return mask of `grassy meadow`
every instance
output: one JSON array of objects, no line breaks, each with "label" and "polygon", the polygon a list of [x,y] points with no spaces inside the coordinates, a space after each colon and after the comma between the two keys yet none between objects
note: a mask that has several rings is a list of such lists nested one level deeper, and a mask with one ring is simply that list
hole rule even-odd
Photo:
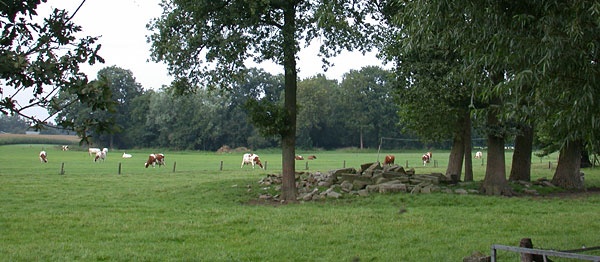
[{"label": "grassy meadow", "polygon": [[[275,151],[258,151],[262,161],[267,163],[267,171],[247,166],[240,170],[242,153],[218,154],[211,152],[132,150],[126,152],[134,156],[130,159],[121,159],[122,151],[110,151],[105,163],[94,163],[86,151],[74,150],[63,152],[57,145],[0,145],[0,261],[458,261],[476,251],[489,254],[491,244],[518,245],[520,238],[531,237],[535,247],[559,250],[600,245],[600,193],[534,197],[491,197],[478,195],[424,194],[374,194],[367,197],[347,196],[341,199],[282,205],[256,204],[257,195],[264,190],[257,181],[268,173],[279,173],[281,168],[280,153]],[[297,170],[304,171],[308,162],[309,171],[325,171],[345,166],[358,168],[361,163],[377,161],[377,152],[334,151],[312,152],[298,151],[305,156],[316,154],[317,160],[295,162]],[[438,167],[423,167],[420,158],[422,151],[393,152],[398,164],[415,167],[417,173],[444,172],[449,152],[433,152],[433,160],[437,160]],[[541,159],[533,157],[532,178],[553,177],[548,162],[556,166],[556,155]],[[165,154],[167,167],[143,168],[146,157],[153,152]],[[587,187],[600,187],[600,168],[585,170]],[[483,180],[485,169],[480,160],[474,160],[475,181]],[[518,261],[518,254],[499,251],[498,261]],[[37,155],[41,149],[47,151],[49,163],[41,164]],[[511,153],[507,152],[507,165],[510,166]],[[60,176],[62,162],[65,174]],[[598,251],[585,254],[600,255]]]}]

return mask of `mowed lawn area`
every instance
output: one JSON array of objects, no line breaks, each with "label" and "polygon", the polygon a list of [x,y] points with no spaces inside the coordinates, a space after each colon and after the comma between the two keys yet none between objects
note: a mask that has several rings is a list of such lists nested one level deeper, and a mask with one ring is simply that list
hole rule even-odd
[{"label": "mowed lawn area", "polygon": [[[121,159],[122,151],[110,151],[105,163],[95,163],[86,151],[61,151],[56,145],[7,145],[0,148],[0,261],[460,261],[477,250],[489,255],[491,244],[518,245],[521,238],[531,237],[535,247],[560,250],[600,246],[600,194],[592,190],[584,194],[559,194],[537,197],[491,197],[479,195],[429,194],[375,194],[365,197],[346,196],[341,199],[282,205],[256,204],[257,196],[263,190],[257,181],[269,173],[280,173],[281,155],[274,151],[258,151],[262,161],[267,163],[267,170],[240,167],[243,153],[217,154],[212,152],[132,150],[126,152],[134,156],[130,159]],[[359,168],[360,164],[376,161],[377,152],[364,153],[335,151],[317,152],[298,151],[305,156],[316,154],[317,160],[296,162],[297,171],[304,171],[308,162],[309,171],[325,171],[345,166]],[[417,173],[445,172],[449,151],[432,152],[439,167],[423,167],[419,157],[425,152],[399,152],[393,152],[398,164],[415,167]],[[532,176],[552,178],[553,170],[549,169],[549,160],[556,167],[556,155],[541,159],[533,157]],[[165,154],[167,167],[143,168],[146,157],[153,152]],[[600,168],[585,170],[587,187],[600,187]],[[485,169],[480,160],[474,160],[475,181],[483,180]],[[518,254],[499,251],[498,261],[518,261]],[[49,163],[41,164],[37,155],[42,149],[48,152]],[[512,152],[507,152],[508,173]],[[597,250],[585,254],[600,255]],[[65,174],[60,176],[62,162]]]}]

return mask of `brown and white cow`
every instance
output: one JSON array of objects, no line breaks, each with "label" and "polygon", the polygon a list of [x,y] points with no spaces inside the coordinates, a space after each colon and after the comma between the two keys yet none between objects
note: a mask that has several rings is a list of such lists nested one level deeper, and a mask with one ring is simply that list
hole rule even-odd
[{"label": "brown and white cow", "polygon": [[303,159],[305,158],[300,155],[296,155],[295,158],[295,160],[305,160]]},{"label": "brown and white cow", "polygon": [[146,163],[144,165],[146,168],[151,165],[152,165],[153,169],[158,163],[159,167],[165,164],[164,155],[164,154],[160,153],[162,154],[150,154],[148,159]]},{"label": "brown and white cow", "polygon": [[164,154],[160,153],[158,154],[156,154],[156,162],[159,166],[159,167],[163,165],[165,165],[165,158]]},{"label": "brown and white cow", "polygon": [[243,155],[243,158],[241,166],[242,169],[244,165],[251,164],[254,169],[255,165],[259,165],[261,169],[263,166],[260,160],[258,155],[250,153],[248,153]]},{"label": "brown and white cow", "polygon": [[39,158],[41,162],[42,163],[46,163],[48,162],[47,157],[47,153],[45,151],[41,151],[39,154]]},{"label": "brown and white cow", "polygon": [[384,159],[383,165],[389,165],[394,164],[395,160],[395,156],[391,155],[386,155]]},{"label": "brown and white cow", "polygon": [[316,156],[312,155],[308,157],[309,160],[313,160],[316,159]]},{"label": "brown and white cow", "polygon": [[432,155],[432,153],[430,152],[428,152],[422,156],[422,160],[424,164],[425,167],[426,165],[426,164],[430,162]]},{"label": "brown and white cow", "polygon": [[62,151],[68,151],[69,150],[68,145],[63,145],[61,148]]},{"label": "brown and white cow", "polygon": [[99,162],[97,161],[102,160],[102,162],[104,162],[106,158],[107,154],[107,152],[105,151],[99,151],[101,152],[96,152],[95,159],[94,157],[94,162]]}]

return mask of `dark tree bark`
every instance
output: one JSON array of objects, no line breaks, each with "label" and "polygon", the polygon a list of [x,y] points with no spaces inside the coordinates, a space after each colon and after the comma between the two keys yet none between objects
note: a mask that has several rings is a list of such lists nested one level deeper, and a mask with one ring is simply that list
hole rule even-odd
[{"label": "dark tree bark", "polygon": [[582,150],[582,145],[580,141],[576,141],[567,143],[560,151],[559,159],[557,167],[551,182],[555,185],[567,189],[575,189],[580,190],[584,189],[584,184],[581,178],[580,174],[581,154]]},{"label": "dark tree bark", "polygon": [[509,177],[509,181],[530,181],[531,177],[530,173],[531,169],[532,145],[533,145],[533,126],[523,125],[520,130],[521,132],[516,136],[515,141],[515,148],[513,156],[511,171]]},{"label": "dark tree bark", "polygon": [[471,122],[470,113],[467,111],[465,115],[464,122],[463,142],[464,144],[464,154],[465,172],[464,181],[473,181],[473,176],[472,157],[471,126]]},{"label": "dark tree bark", "polygon": [[285,91],[284,106],[289,115],[289,128],[282,132],[282,194],[281,199],[288,201],[296,201],[295,168],[295,147],[296,125],[296,113],[297,109],[296,100],[297,79],[296,62],[295,58],[296,54],[296,39],[295,35],[296,31],[295,24],[296,14],[295,7],[293,2],[289,2],[284,10],[284,26],[282,31],[283,35],[283,39],[285,82]]},{"label": "dark tree bark", "polygon": [[[463,158],[465,153],[464,152],[463,133],[464,133],[462,129],[456,129],[454,136],[453,143],[448,162],[448,165],[445,176],[452,180],[452,176],[456,176],[459,181],[462,172],[462,168]],[[461,121],[463,120],[458,120]]]},{"label": "dark tree bark", "polygon": [[492,101],[492,106],[488,109],[487,118],[487,127],[489,131],[487,135],[488,147],[488,156],[485,177],[481,187],[482,192],[484,192],[488,195],[512,195],[512,191],[508,185],[506,177],[505,163],[504,144],[505,141],[504,134],[497,130],[501,130],[501,126],[497,114],[498,110],[493,108],[500,104],[499,101]]}]

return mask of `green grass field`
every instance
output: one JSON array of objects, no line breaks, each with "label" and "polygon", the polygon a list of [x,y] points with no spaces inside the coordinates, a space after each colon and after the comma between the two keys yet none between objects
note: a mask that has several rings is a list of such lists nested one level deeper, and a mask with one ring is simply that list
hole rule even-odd
[{"label": "green grass field", "polygon": [[[284,205],[261,205],[249,204],[263,190],[257,181],[268,173],[278,173],[281,167],[280,153],[270,151],[257,151],[268,170],[240,168],[242,153],[218,155],[210,152],[165,152],[167,167],[145,169],[143,165],[149,153],[158,151],[142,150],[126,151],[134,157],[122,160],[123,151],[110,151],[105,163],[94,163],[85,151],[61,151],[55,145],[8,145],[0,147],[0,261],[458,261],[476,251],[489,254],[491,244],[517,245],[522,237],[530,237],[536,247],[560,250],[600,245],[600,195],[595,193],[553,197],[491,197],[476,195],[452,195],[439,193],[427,195],[393,194],[376,194],[362,198],[350,196],[339,199]],[[306,156],[314,153],[319,159],[309,162],[309,171],[325,171],[345,166],[358,168],[360,164],[377,160],[377,153],[337,152],[300,152]],[[433,159],[438,161],[438,167],[423,167],[419,160],[423,152],[383,152],[396,154],[397,163],[415,168],[417,173],[444,172],[449,152],[433,152]],[[556,155],[541,159],[533,157],[532,178],[552,177],[554,171],[547,168],[550,160],[555,168]],[[587,187],[600,187],[600,168],[585,170]],[[480,160],[474,160],[475,180],[483,180],[485,168]],[[518,261],[518,254],[499,251],[498,261]],[[49,163],[41,164],[36,154],[43,149],[48,152]],[[304,171],[306,161],[296,161],[297,171]],[[63,162],[65,175],[59,174]],[[122,174],[117,174],[121,162]],[[248,192],[246,185],[250,185],[252,192]],[[587,252],[599,256],[600,252]]]}]

